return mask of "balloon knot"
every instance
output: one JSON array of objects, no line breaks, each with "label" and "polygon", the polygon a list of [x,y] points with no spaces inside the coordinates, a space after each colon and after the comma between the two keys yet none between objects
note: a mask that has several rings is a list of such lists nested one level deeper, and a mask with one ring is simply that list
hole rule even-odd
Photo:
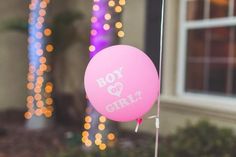
[{"label": "balloon knot", "polygon": [[142,118],[138,118],[136,121],[137,124],[136,125],[135,131],[137,134],[140,124],[141,126],[141,124],[143,120]]}]

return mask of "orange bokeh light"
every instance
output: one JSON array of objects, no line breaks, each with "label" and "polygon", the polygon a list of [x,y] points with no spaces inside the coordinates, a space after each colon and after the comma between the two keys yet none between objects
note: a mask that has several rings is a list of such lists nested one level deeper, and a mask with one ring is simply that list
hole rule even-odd
[{"label": "orange bokeh light", "polygon": [[51,93],[53,89],[53,86],[47,85],[45,88],[45,92],[47,93]]},{"label": "orange bokeh light", "polygon": [[46,10],[42,9],[39,10],[39,15],[41,16],[45,16],[46,14]]},{"label": "orange bokeh light", "polygon": [[106,148],[106,144],[103,143],[99,145],[99,149],[101,150],[105,150]]},{"label": "orange bokeh light", "polygon": [[111,133],[110,132],[107,136],[108,139],[112,141],[113,140],[115,139],[115,134]]},{"label": "orange bokeh light", "polygon": [[39,94],[35,94],[34,98],[36,99],[34,100],[41,100],[42,96]]},{"label": "orange bokeh light", "polygon": [[45,102],[46,102],[47,105],[52,105],[53,103],[53,99],[51,98],[47,98]]},{"label": "orange bokeh light", "polygon": [[26,119],[30,119],[32,117],[32,113],[28,112],[25,112],[24,116]]},{"label": "orange bokeh light", "polygon": [[30,83],[27,84],[27,89],[33,90],[32,89],[34,88],[34,84],[30,82]]},{"label": "orange bokeh light", "polygon": [[45,36],[50,36],[52,34],[52,30],[48,28],[47,27],[44,31]]},{"label": "orange bokeh light", "polygon": [[51,52],[55,49],[54,48],[52,44],[48,44],[46,47],[47,52]]},{"label": "orange bokeh light", "polygon": [[36,109],[35,111],[35,115],[40,116],[42,115],[42,110],[40,109]]},{"label": "orange bokeh light", "polygon": [[43,50],[42,49],[38,49],[36,52],[38,56],[39,54],[39,56],[43,55]]},{"label": "orange bokeh light", "polygon": [[99,119],[100,122],[103,123],[106,121],[106,117],[102,116],[100,116]]},{"label": "orange bokeh light", "polygon": [[98,129],[102,131],[103,130],[105,129],[105,125],[103,124],[99,124],[98,127]]},{"label": "orange bokeh light", "polygon": [[41,9],[42,8],[46,8],[47,7],[47,3],[44,1],[43,0],[40,4]]}]

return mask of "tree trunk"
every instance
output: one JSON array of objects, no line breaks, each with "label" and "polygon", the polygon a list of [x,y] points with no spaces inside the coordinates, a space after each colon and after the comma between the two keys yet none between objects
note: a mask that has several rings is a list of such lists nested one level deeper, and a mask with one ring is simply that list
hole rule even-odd
[{"label": "tree trunk", "polygon": [[29,6],[30,10],[29,23],[29,38],[28,53],[29,65],[28,82],[27,86],[29,95],[27,98],[27,104],[28,110],[25,114],[25,118],[29,120],[26,123],[26,127],[29,129],[41,129],[47,127],[49,122],[49,119],[52,115],[52,101],[51,94],[53,87],[52,83],[49,81],[48,72],[48,54],[47,53],[51,51],[53,47],[46,47],[47,42],[44,33],[45,27],[45,23],[46,11],[49,1],[47,0],[32,0]]},{"label": "tree trunk", "polygon": [[[118,44],[119,43],[119,39],[117,35],[118,30],[114,27],[116,22],[119,22],[120,20],[122,9],[123,9],[122,6],[117,4],[118,0],[113,1],[107,0],[101,0],[97,1],[95,0],[93,5],[93,9],[91,21],[91,26],[90,47],[89,46],[90,54],[90,58],[94,57],[99,51],[107,47]],[[85,132],[88,132],[89,135],[87,139],[86,136],[82,135],[84,139],[81,140],[85,143],[85,145],[89,147],[94,143],[99,146],[100,149],[104,149],[104,143],[108,143],[106,142],[110,141],[106,138],[109,133],[113,133],[117,130],[118,126],[118,124],[114,122],[107,120],[101,120],[105,118],[100,114],[91,106],[90,102],[88,102],[87,115],[93,120],[89,121],[85,119]],[[98,142],[96,142],[99,138],[96,137],[96,133],[102,135],[102,141]],[[117,14],[115,11],[116,6],[119,6],[121,9],[120,11],[119,9]],[[91,127],[86,128],[86,125],[90,122]],[[103,130],[101,126],[101,125],[105,125],[105,129]],[[110,5],[109,2],[114,2],[114,3]]]}]

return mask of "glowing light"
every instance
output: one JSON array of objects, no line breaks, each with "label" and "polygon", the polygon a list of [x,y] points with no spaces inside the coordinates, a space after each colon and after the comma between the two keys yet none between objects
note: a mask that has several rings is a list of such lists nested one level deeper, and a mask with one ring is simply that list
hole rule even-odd
[{"label": "glowing light", "polygon": [[34,100],[41,100],[42,98],[41,94],[35,94],[34,98],[36,99]]},{"label": "glowing light", "polygon": [[115,5],[115,4],[114,0],[110,0],[108,3],[108,4],[110,7],[114,7]]},{"label": "glowing light", "polygon": [[50,0],[44,0],[47,4],[50,3]]},{"label": "glowing light", "polygon": [[28,89],[32,90],[34,88],[34,84],[32,83],[28,83],[27,86]]},{"label": "glowing light", "polygon": [[37,29],[41,29],[42,28],[42,24],[41,23],[37,23],[36,26]]},{"label": "glowing light", "polygon": [[90,33],[92,33],[90,34],[94,36],[97,35],[97,31],[93,29],[93,31],[92,29]]},{"label": "glowing light", "polygon": [[44,80],[44,78],[42,77],[38,77],[37,80],[37,82],[42,83]]},{"label": "glowing light", "polygon": [[122,7],[120,6],[116,6],[115,8],[115,12],[119,13],[122,12]]},{"label": "glowing light", "polygon": [[32,116],[33,115],[29,112],[25,112],[24,116],[26,119],[30,119]]},{"label": "glowing light", "polygon": [[51,82],[47,82],[46,85],[49,86],[53,86],[53,83]]},{"label": "glowing light", "polygon": [[44,35],[46,36],[50,36],[52,34],[52,30],[48,28],[47,27],[44,31]]},{"label": "glowing light", "polygon": [[28,80],[29,82],[33,82],[34,78],[34,76],[32,75],[28,75]]},{"label": "glowing light", "polygon": [[106,13],[104,17],[106,20],[110,20],[111,18],[111,14],[107,13],[107,15]]},{"label": "glowing light", "polygon": [[42,33],[41,32],[37,32],[36,35],[37,38],[40,39],[43,37]]},{"label": "glowing light", "polygon": [[87,140],[88,142],[88,138],[89,137],[85,136],[83,137],[82,138],[82,142],[85,143],[86,143]]},{"label": "glowing light", "polygon": [[44,1],[43,0],[40,4],[41,9],[42,8],[46,8],[47,7],[47,3]]},{"label": "glowing light", "polygon": [[53,99],[51,98],[47,98],[45,102],[46,102],[47,105],[52,105],[53,103]]},{"label": "glowing light", "polygon": [[53,89],[53,87],[49,85],[46,85],[45,90],[46,93],[51,93]]},{"label": "glowing light", "polygon": [[101,117],[100,115],[99,120],[101,123],[105,123],[106,119],[106,117],[102,116]]},{"label": "glowing light", "polygon": [[103,29],[105,30],[109,30],[110,29],[110,25],[108,24],[104,24]]},{"label": "glowing light", "polygon": [[44,18],[40,16],[40,18],[39,16],[37,20],[39,24],[40,22],[42,24],[44,22]]},{"label": "glowing light", "polygon": [[105,125],[103,124],[99,124],[98,127],[99,130],[103,131],[105,129]]},{"label": "glowing light", "polygon": [[96,139],[95,142],[96,145],[101,145],[102,141],[101,139]]},{"label": "glowing light", "polygon": [[43,101],[39,100],[41,101],[39,101],[36,103],[37,107],[42,108],[44,105]]},{"label": "glowing light", "polygon": [[85,118],[85,122],[90,123],[92,120],[93,119],[89,116],[86,116]]},{"label": "glowing light", "polygon": [[85,142],[85,146],[90,147],[92,144],[93,143],[89,140],[88,140],[86,141]]},{"label": "glowing light", "polygon": [[126,4],[126,0],[119,0],[119,4],[122,6]]},{"label": "glowing light", "polygon": [[45,16],[46,15],[46,11],[44,9],[40,9],[39,14],[41,16]]},{"label": "glowing light", "polygon": [[35,113],[37,116],[41,116],[42,114],[42,110],[41,109],[37,109],[36,108]]},{"label": "glowing light", "polygon": [[[122,23],[117,21],[113,21],[116,19],[112,19],[113,13],[115,18],[115,16],[116,16],[123,11],[123,5],[125,5],[126,1],[124,0],[114,0],[104,1],[94,0],[93,10],[92,15],[91,21],[90,42],[89,50],[90,52],[90,58],[91,58],[97,54],[100,50],[109,46],[112,44],[109,39],[111,34],[112,35],[113,35],[113,31],[107,31],[114,27],[118,29],[116,32],[117,32],[117,36],[124,36],[124,31],[120,32],[122,27]],[[89,116],[85,118],[84,128],[87,132],[86,133],[82,132],[82,141],[86,146],[90,146],[90,143],[87,141],[94,141],[94,143],[98,146],[100,150],[105,150],[107,146],[104,142],[109,141],[107,142],[112,143],[111,141],[115,139],[115,134],[104,135],[104,138],[103,135],[103,130],[107,127],[105,126],[106,122],[106,118],[103,116],[99,116],[99,121],[96,120],[98,119],[92,119],[98,117]],[[89,105],[86,109],[86,114],[90,115],[91,114],[95,114],[95,116],[100,115],[91,107],[90,103]],[[108,20],[112,20],[110,21],[108,23]],[[105,137],[110,138],[106,140],[107,139]],[[99,123],[98,125],[96,124]]]},{"label": "glowing light", "polygon": [[35,5],[31,4],[30,3],[29,8],[30,10],[34,10],[35,9]]},{"label": "glowing light", "polygon": [[46,117],[48,118],[52,116],[52,111],[48,110],[47,109],[44,113],[45,117]]},{"label": "glowing light", "polygon": [[[52,115],[53,107],[49,106],[44,106],[45,104],[50,105],[53,103],[53,99],[49,96],[45,98],[46,91],[51,93],[53,89],[53,85],[51,83],[48,87],[44,82],[45,81],[44,76],[45,78],[44,72],[48,69],[48,65],[46,65],[47,60],[44,54],[44,47],[49,52],[53,51],[53,45],[49,44],[45,46],[45,42],[43,38],[45,34],[45,36],[50,36],[53,32],[48,28],[44,29],[43,23],[45,22],[46,9],[49,2],[49,0],[32,0],[29,6],[30,10],[29,19],[28,18],[29,26],[29,35],[28,39],[29,47],[28,45],[29,55],[29,71],[27,77],[28,80],[27,87],[31,95],[27,97],[27,103],[28,111],[24,115],[25,119],[30,119],[33,115],[40,116],[43,114],[47,117],[51,117]],[[45,87],[45,91],[43,90]]]},{"label": "glowing light", "polygon": [[46,71],[47,69],[47,65],[45,64],[41,64],[39,69],[42,71]]},{"label": "glowing light", "polygon": [[95,136],[96,139],[102,139],[102,134],[101,133],[97,133]]},{"label": "glowing light", "polygon": [[93,23],[97,22],[97,18],[96,17],[92,17],[91,20],[92,24]]},{"label": "glowing light", "polygon": [[99,11],[100,7],[99,6],[95,4],[93,7],[94,12],[95,11]]},{"label": "glowing light", "polygon": [[125,34],[124,31],[119,31],[117,35],[119,36],[117,37],[121,37],[119,38],[124,37]]},{"label": "glowing light", "polygon": [[89,135],[88,131],[83,131],[82,134],[82,136],[88,137]]},{"label": "glowing light", "polygon": [[42,76],[43,75],[43,71],[39,70],[36,71],[38,72],[36,72],[38,76]]},{"label": "glowing light", "polygon": [[36,52],[36,53],[38,56],[42,56],[43,54],[43,50],[42,49],[38,49]]},{"label": "glowing light", "polygon": [[115,25],[115,27],[119,29],[123,27],[121,26],[123,26],[121,22],[116,22]]},{"label": "glowing light", "polygon": [[106,144],[103,143],[99,145],[99,149],[101,150],[105,150],[106,148]]},{"label": "glowing light", "polygon": [[91,45],[89,47],[89,51],[92,52],[94,52],[96,50],[95,46]]},{"label": "glowing light", "polygon": [[48,44],[46,47],[46,51],[48,52],[52,52],[54,49],[53,45],[52,44]]},{"label": "glowing light", "polygon": [[51,111],[52,113],[54,110],[55,109],[51,106],[47,106],[47,108],[46,106],[47,110]]},{"label": "glowing light", "polygon": [[33,108],[34,104],[30,102],[27,102],[27,107],[29,108]]},{"label": "glowing light", "polygon": [[40,63],[46,63],[46,57],[40,57]]},{"label": "glowing light", "polygon": [[115,139],[115,134],[111,133],[110,132],[107,136],[108,140],[109,140],[111,141]]},{"label": "glowing light", "polygon": [[85,123],[84,126],[85,129],[88,130],[92,127],[91,126],[89,123]]},{"label": "glowing light", "polygon": [[41,92],[41,88],[39,87],[38,87],[34,89],[35,94],[36,93],[40,93]]},{"label": "glowing light", "polygon": [[27,99],[28,102],[33,102],[34,100],[33,96],[28,96]]}]

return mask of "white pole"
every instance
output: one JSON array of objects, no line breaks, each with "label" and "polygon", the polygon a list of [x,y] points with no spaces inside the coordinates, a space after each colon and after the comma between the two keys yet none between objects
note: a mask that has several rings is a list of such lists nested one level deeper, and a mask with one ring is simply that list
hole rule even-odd
[{"label": "white pole", "polygon": [[[162,0],[161,18],[161,22],[160,39],[160,48],[159,69],[159,78],[161,84],[162,65],[162,61],[163,51],[163,43],[164,27],[164,16],[165,4],[165,0]],[[156,133],[155,150],[155,157],[158,157],[158,146],[159,130],[159,124],[160,108],[160,93],[157,101],[157,111],[156,128]]]}]

